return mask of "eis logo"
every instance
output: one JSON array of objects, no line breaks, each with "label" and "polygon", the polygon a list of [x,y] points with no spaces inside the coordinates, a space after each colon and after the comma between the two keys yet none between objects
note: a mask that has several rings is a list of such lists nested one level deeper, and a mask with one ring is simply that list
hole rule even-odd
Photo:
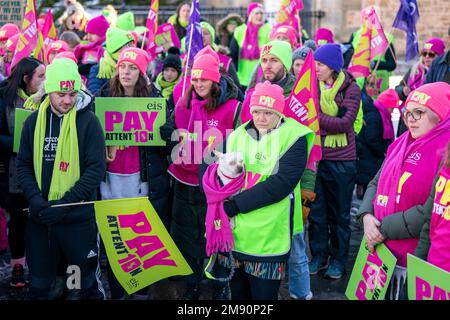
[{"label": "eis logo", "polygon": [[421,158],[421,153],[420,153],[416,151],[414,152],[407,157],[409,158],[405,161],[415,165],[417,165]]},{"label": "eis logo", "polygon": [[207,122],[207,126],[213,127],[217,127],[218,125],[218,120],[212,119],[208,119]]}]

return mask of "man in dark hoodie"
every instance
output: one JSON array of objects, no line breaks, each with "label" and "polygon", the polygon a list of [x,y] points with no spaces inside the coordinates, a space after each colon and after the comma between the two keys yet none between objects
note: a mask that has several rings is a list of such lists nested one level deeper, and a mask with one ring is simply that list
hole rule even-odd
[{"label": "man in dark hoodie", "polygon": [[81,80],[76,63],[68,59],[63,58],[54,61],[46,70],[45,90],[47,94],[42,101],[38,111],[34,112],[26,121],[23,129],[17,163],[18,177],[29,205],[30,217],[26,237],[33,240],[27,242],[27,262],[29,267],[30,289],[30,296],[35,299],[46,299],[52,282],[55,278],[58,261],[64,256],[72,270],[78,270],[79,284],[75,281],[68,296],[95,299],[104,299],[104,293],[99,277],[99,258],[98,239],[93,205],[82,205],[78,203],[95,200],[96,191],[105,174],[105,144],[100,123],[90,108],[93,98],[81,90]]}]

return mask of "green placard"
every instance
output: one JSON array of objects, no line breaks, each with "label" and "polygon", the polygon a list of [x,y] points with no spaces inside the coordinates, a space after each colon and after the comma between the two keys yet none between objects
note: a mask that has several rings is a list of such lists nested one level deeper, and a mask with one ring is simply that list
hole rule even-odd
[{"label": "green placard", "polygon": [[13,152],[18,153],[20,145],[21,134],[25,120],[33,113],[33,111],[20,108],[16,108],[15,113],[14,131]]},{"label": "green placard", "polygon": [[95,212],[97,224],[103,241],[111,268],[118,281],[129,295],[155,282],[172,276],[193,274],[191,269],[172,239],[147,197],[142,198],[134,198],[99,201],[95,201]]},{"label": "green placard", "polygon": [[414,255],[408,254],[407,259],[407,276],[408,298],[410,300],[450,300],[450,273],[425,261],[422,260]]},{"label": "green placard", "polygon": [[383,300],[387,290],[397,260],[395,257],[384,244],[377,245],[373,253],[370,253],[366,244],[365,238],[363,238],[358,253],[345,293],[348,299],[353,300]]},{"label": "green placard", "polygon": [[161,139],[159,131],[160,126],[166,122],[166,100],[163,98],[95,98],[95,112],[101,123],[104,133],[105,141],[107,146],[165,146],[165,142]]}]

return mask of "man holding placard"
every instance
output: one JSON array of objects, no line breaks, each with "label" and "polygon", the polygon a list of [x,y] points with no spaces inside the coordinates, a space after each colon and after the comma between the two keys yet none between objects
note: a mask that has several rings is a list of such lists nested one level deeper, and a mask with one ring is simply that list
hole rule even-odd
[{"label": "man holding placard", "polygon": [[55,277],[59,258],[64,256],[72,270],[78,270],[78,278],[69,289],[76,289],[71,294],[81,294],[82,298],[99,299],[104,298],[104,292],[98,275],[99,268],[98,259],[99,253],[93,205],[82,205],[81,202],[95,200],[97,189],[105,174],[105,145],[99,120],[90,110],[92,97],[80,89],[81,85],[81,78],[76,64],[69,59],[61,58],[56,60],[47,67],[44,89],[47,94],[41,103],[38,112],[33,113],[26,121],[23,129],[17,162],[18,176],[26,198],[30,202],[29,209],[30,217],[26,237],[33,240],[27,242],[27,261],[29,268],[31,297],[37,299],[47,299],[50,286]]}]

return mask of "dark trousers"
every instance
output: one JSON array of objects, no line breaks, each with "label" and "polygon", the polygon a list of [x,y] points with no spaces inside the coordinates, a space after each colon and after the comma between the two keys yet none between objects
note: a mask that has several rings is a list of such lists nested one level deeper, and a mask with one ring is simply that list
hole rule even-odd
[{"label": "dark trousers", "polygon": [[24,194],[15,194],[9,193],[6,195],[5,208],[9,213],[10,217],[8,239],[12,259],[19,259],[25,257],[25,232],[27,224],[28,218],[28,212],[23,211],[24,208],[28,208],[28,203],[23,195]]},{"label": "dark trousers", "polygon": [[249,274],[245,272],[243,268],[239,268],[235,270],[234,275],[230,281],[230,285],[231,293],[232,300],[278,300],[278,294],[281,282],[281,280],[272,280],[262,279]]},{"label": "dark trousers", "polygon": [[95,221],[91,220],[75,224],[59,224],[48,227],[45,225],[39,224],[30,219],[28,223],[26,232],[27,246],[27,261],[29,268],[29,272],[30,288],[39,289],[43,292],[49,289],[51,284],[57,275],[58,265],[62,257],[66,260],[69,266],[78,266],[80,271],[80,287],[83,297],[89,299],[104,297],[104,293],[100,278],[99,253],[99,239],[96,226]]},{"label": "dark trousers", "polygon": [[350,228],[350,213],[352,197],[355,182],[356,172],[356,161],[329,161],[325,160],[320,162],[315,187],[316,199],[313,203],[309,217],[309,242],[312,256],[318,258],[326,259],[331,255],[332,259],[338,262],[344,270],[348,256],[349,242],[351,233]]}]

